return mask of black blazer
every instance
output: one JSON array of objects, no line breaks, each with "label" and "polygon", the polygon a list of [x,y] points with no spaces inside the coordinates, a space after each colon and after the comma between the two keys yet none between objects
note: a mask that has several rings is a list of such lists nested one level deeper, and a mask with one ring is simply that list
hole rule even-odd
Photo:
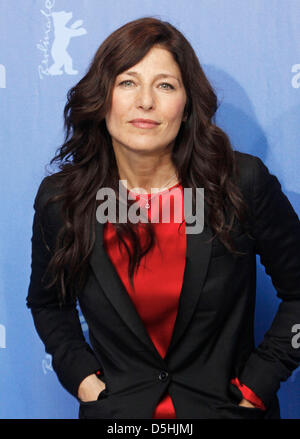
[{"label": "black blazer", "polygon": [[[100,367],[107,388],[100,395],[100,400],[80,404],[80,418],[138,418],[151,419],[155,408],[164,392],[169,390],[178,419],[223,418],[280,418],[280,413],[277,394],[281,381],[285,381],[300,364],[300,350],[292,346],[292,326],[300,322],[300,227],[299,218],[281,189],[281,185],[258,157],[236,151],[235,155],[240,171],[239,186],[251,208],[253,240],[244,231],[239,223],[232,234],[238,249],[247,253],[241,257],[233,257],[219,240],[207,242],[212,235],[211,227],[206,226],[201,234],[186,234],[187,244],[186,264],[177,317],[170,345],[164,360],[159,355],[103,246],[103,224],[96,223],[96,242],[90,259],[88,281],[78,297],[79,304],[88,326],[91,348],[84,338],[75,303],[69,302],[60,310],[54,291],[43,291],[41,277],[48,263],[50,254],[42,239],[39,223],[41,207],[48,197],[57,192],[51,176],[43,180],[36,195],[32,242],[32,271],[26,306],[31,308],[36,329],[48,353],[52,355],[52,365],[62,385],[76,397],[80,381]],[[260,259],[275,288],[281,301],[271,327],[257,348],[254,343],[254,316],[256,293],[256,254],[260,255]],[[237,406],[243,395],[229,381],[235,376],[258,395],[268,408],[266,412],[256,408],[248,408]],[[47,223],[44,229],[46,241],[52,248],[60,225],[58,206],[53,203],[47,210]]]}]

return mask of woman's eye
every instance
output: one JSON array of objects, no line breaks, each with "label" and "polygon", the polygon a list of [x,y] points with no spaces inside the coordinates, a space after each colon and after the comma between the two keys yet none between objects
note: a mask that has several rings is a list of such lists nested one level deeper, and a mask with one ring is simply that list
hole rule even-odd
[{"label": "woman's eye", "polygon": [[129,80],[125,80],[123,81],[118,85],[126,86],[124,87],[129,87],[134,84],[133,81]]},{"label": "woman's eye", "polygon": [[160,84],[161,88],[168,90],[169,89],[174,89],[174,86],[170,85],[172,84],[166,83],[162,83]]},{"label": "woman's eye", "polygon": [[[123,81],[119,83],[119,85],[126,88],[130,88],[135,85],[134,81],[130,80],[123,80]],[[165,90],[170,90],[176,88],[169,83],[164,82],[159,84],[159,88],[161,88]]]}]

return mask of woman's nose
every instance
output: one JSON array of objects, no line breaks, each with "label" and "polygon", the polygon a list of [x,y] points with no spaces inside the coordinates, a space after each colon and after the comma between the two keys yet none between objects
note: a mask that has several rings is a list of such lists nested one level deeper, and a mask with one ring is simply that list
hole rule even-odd
[{"label": "woman's nose", "polygon": [[139,108],[143,108],[145,110],[149,110],[153,108],[154,108],[155,104],[153,93],[151,89],[145,87],[141,87],[137,95],[137,105]]}]

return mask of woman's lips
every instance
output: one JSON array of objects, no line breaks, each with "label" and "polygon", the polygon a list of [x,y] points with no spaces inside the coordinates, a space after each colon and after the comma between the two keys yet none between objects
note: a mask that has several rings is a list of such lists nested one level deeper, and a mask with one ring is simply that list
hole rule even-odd
[{"label": "woman's lips", "polygon": [[138,128],[149,129],[157,127],[159,124],[158,122],[150,120],[144,119],[136,119],[129,122],[134,126]]}]

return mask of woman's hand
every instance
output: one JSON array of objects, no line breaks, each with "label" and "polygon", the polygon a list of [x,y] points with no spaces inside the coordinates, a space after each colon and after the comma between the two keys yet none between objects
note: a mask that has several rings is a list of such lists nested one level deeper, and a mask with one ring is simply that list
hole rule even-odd
[{"label": "woman's hand", "polygon": [[243,398],[240,402],[239,405],[240,406],[251,408],[257,408],[254,405],[247,400]]},{"label": "woman's hand", "polygon": [[96,375],[97,374],[93,374],[88,376],[80,383],[78,390],[78,398],[83,402],[85,402],[96,401],[101,391],[103,391],[106,387],[105,383],[99,379]]}]

